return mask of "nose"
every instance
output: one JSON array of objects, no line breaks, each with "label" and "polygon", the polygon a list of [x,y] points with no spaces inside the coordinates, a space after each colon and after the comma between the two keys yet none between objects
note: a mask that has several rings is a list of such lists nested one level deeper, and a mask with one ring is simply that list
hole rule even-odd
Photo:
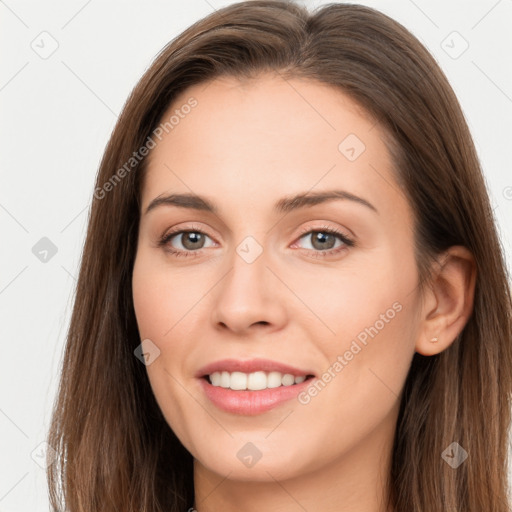
[{"label": "nose", "polygon": [[237,253],[233,255],[231,268],[214,288],[213,301],[212,322],[216,329],[227,330],[239,335],[249,334],[254,331],[265,329],[267,333],[280,329],[285,325],[287,318],[285,303],[286,297],[282,297],[283,285],[276,276],[275,269],[270,270],[267,266],[269,262],[264,250],[257,259],[249,263]]}]

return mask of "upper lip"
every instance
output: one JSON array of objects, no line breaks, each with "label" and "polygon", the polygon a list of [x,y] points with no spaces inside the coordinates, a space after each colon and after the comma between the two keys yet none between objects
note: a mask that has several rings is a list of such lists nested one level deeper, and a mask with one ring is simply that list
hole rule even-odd
[{"label": "upper lip", "polygon": [[314,375],[314,371],[304,370],[279,362],[266,359],[256,358],[248,360],[226,359],[216,361],[208,364],[200,368],[197,372],[195,376],[200,378],[218,371],[222,371],[233,372],[237,371],[245,373],[250,373],[258,371],[270,372],[275,371],[285,374],[291,374],[295,376],[301,376]]}]

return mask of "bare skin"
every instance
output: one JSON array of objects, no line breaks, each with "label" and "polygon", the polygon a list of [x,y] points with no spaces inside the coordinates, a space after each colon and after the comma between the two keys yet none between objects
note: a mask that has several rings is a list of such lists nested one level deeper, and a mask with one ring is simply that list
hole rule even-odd
[{"label": "bare skin", "polygon": [[[186,89],[175,101],[168,114],[194,96],[198,105],[158,142],[152,152],[142,193],[141,221],[133,277],[133,297],[141,340],[149,338],[161,352],[146,368],[154,394],[170,427],[194,457],[195,508],[200,512],[262,511],[385,512],[386,483],[401,393],[414,352],[431,355],[445,350],[462,330],[471,312],[475,277],[471,255],[459,246],[447,251],[433,287],[420,296],[413,243],[413,212],[395,179],[393,165],[379,126],[340,91],[316,82],[265,74],[245,83],[227,77]],[[249,359],[259,357],[310,369],[326,384],[316,395],[290,400],[263,414],[244,416],[219,410],[205,395],[194,373],[205,364],[224,358]],[[350,199],[334,199],[284,212],[274,212],[274,204],[284,197],[341,189],[370,203],[375,209]],[[169,193],[203,196],[218,207],[217,213],[163,204],[145,213],[152,200]],[[250,441],[262,456],[251,468],[243,464],[236,454]],[[249,264],[236,250],[250,236],[249,251],[263,251]],[[173,229],[195,232],[195,239],[178,233],[162,248],[158,239]],[[334,229],[356,244],[350,246],[324,229]],[[333,368],[340,355],[346,363],[340,371]],[[315,242],[315,232],[324,233],[323,246]],[[188,257],[174,255],[165,248],[188,253]],[[191,245],[204,232],[203,245]]]}]

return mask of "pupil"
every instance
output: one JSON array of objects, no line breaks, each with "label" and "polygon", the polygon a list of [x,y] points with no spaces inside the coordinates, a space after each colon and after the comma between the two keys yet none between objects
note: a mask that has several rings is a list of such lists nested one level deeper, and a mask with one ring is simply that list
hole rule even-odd
[{"label": "pupil", "polygon": [[[313,245],[315,248],[324,249],[329,249],[333,247],[335,242],[334,237],[332,234],[327,233],[317,232],[315,236],[313,238]],[[330,244],[326,244],[326,240],[330,237]],[[319,247],[316,246],[317,243],[321,243]]]},{"label": "pupil", "polygon": [[203,238],[203,234],[199,233],[191,232],[188,233],[187,232],[183,242],[183,246],[188,249],[195,249],[200,248],[201,243]]}]

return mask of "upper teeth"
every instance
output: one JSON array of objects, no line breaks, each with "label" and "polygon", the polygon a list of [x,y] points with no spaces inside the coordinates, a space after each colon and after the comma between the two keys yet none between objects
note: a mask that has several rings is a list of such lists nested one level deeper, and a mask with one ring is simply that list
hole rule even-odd
[{"label": "upper teeth", "polygon": [[231,372],[224,371],[220,372],[215,372],[208,376],[213,386],[219,386],[225,388],[229,388],[233,390],[260,390],[268,388],[275,388],[281,386],[288,386],[302,382],[307,378],[304,376],[295,376],[291,374],[285,374],[275,371],[270,372],[258,371],[248,374],[240,372]]}]

